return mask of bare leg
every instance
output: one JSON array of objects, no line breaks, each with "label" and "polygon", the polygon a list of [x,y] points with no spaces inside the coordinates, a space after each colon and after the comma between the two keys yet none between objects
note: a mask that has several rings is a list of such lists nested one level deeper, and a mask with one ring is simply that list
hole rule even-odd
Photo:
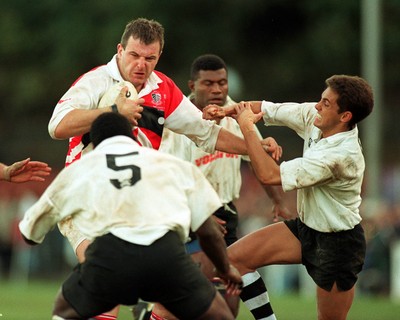
[{"label": "bare leg", "polygon": [[[212,281],[214,277],[214,266],[205,253],[201,251],[202,252],[198,252],[191,255],[191,258],[199,265],[202,272],[210,281]],[[236,317],[238,313],[239,309],[239,297],[237,296],[227,295],[222,292],[220,292],[224,298],[233,314]]]},{"label": "bare leg", "polygon": [[352,304],[354,296],[355,289],[354,285],[350,290],[346,291],[339,291],[335,282],[332,289],[330,292],[323,289],[317,286],[317,300],[318,320],[345,320]]},{"label": "bare leg", "polygon": [[[231,311],[226,302],[222,296],[218,291],[208,310],[196,320],[214,319],[215,320],[224,320],[235,319]],[[179,320],[174,316],[166,309],[162,305],[157,303],[153,308],[153,312],[158,316],[168,320]]]},{"label": "bare leg", "polygon": [[[85,239],[77,246],[76,251],[76,255],[78,259],[79,263],[83,263],[85,260],[85,254],[86,250],[90,244],[91,243],[90,241]],[[119,312],[119,306],[118,306],[113,309],[107,312],[103,313],[105,315],[117,317]]]},{"label": "bare leg", "polygon": [[240,297],[252,314],[255,319],[262,319],[275,320],[276,318],[271,305],[266,285],[257,271],[258,267],[279,263],[299,263],[301,260],[301,248],[300,243],[283,222],[280,222],[261,229],[248,235],[231,245],[228,249],[228,254],[232,264],[237,267],[243,278],[243,289]]},{"label": "bare leg", "polygon": [[267,226],[249,234],[235,242],[227,249],[229,258],[231,262],[239,271],[243,275],[256,270],[261,267],[273,264],[292,264],[301,263],[301,245],[298,239],[292,233],[283,221]]},{"label": "bare leg", "polygon": [[179,320],[161,304],[159,303],[155,303],[153,308],[152,312],[158,316],[164,319],[171,320]]},{"label": "bare leg", "polygon": [[64,298],[61,289],[60,289],[56,297],[56,298],[53,310],[53,316],[58,316],[64,319],[82,319],[76,311],[70,305]]},{"label": "bare leg", "polygon": [[212,303],[209,308],[203,315],[196,319],[199,320],[205,320],[209,319],[220,320],[234,320],[235,318],[229,308],[226,302],[222,296],[218,291]]}]

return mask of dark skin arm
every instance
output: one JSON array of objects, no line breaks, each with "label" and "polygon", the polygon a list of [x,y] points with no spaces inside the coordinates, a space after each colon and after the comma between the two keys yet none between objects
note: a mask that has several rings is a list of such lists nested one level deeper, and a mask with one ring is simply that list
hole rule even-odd
[{"label": "dark skin arm", "polygon": [[242,284],[242,280],[240,275],[236,268],[232,266],[229,262],[226,250],[226,245],[222,235],[218,228],[217,224],[211,216],[198,229],[195,233],[197,236],[202,249],[215,266],[218,275],[225,283],[227,287],[226,289],[228,294],[233,295],[240,295]]}]

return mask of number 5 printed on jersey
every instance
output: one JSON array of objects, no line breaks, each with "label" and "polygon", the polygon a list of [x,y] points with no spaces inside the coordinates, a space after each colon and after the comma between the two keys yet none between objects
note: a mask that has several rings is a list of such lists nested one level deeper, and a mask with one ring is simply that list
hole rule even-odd
[{"label": "number 5 printed on jersey", "polygon": [[[117,155],[108,154],[106,155],[107,159],[107,167],[115,171],[121,171],[125,170],[123,176],[122,174],[120,179],[110,179],[110,182],[118,189],[129,186],[132,186],[141,179],[141,171],[139,167],[128,162],[133,156],[138,154],[138,152],[134,152],[126,154],[115,154]],[[126,171],[128,169],[131,173],[128,177]]]}]

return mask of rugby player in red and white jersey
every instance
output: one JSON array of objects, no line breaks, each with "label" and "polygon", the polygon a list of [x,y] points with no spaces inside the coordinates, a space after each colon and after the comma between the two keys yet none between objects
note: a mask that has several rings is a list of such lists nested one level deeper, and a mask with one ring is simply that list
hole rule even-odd
[{"label": "rugby player in red and white jersey", "polygon": [[[108,64],[101,66],[90,71],[81,76],[62,97],[55,108],[48,127],[50,136],[55,139],[70,139],[69,148],[66,161],[66,165],[78,160],[90,142],[88,133],[92,123],[102,112],[118,112],[127,117],[133,127],[134,134],[141,145],[158,149],[164,126],[175,132],[184,134],[193,140],[199,147],[208,152],[214,152],[215,149],[235,154],[247,154],[244,140],[217,125],[213,122],[203,120],[201,112],[183,95],[181,91],[171,79],[162,73],[154,70],[160,58],[164,44],[164,28],[157,21],[139,18],[128,23],[125,28],[121,41],[117,46],[117,53]],[[89,243],[77,230],[70,219],[59,224],[60,230],[69,240],[78,258],[81,263],[84,259],[84,253]],[[106,92],[114,85],[123,80],[131,82],[137,90],[139,99],[133,100],[126,97],[127,87],[122,90],[113,106],[98,108],[99,101]],[[278,146],[273,140],[274,145],[270,145],[269,151]]]}]

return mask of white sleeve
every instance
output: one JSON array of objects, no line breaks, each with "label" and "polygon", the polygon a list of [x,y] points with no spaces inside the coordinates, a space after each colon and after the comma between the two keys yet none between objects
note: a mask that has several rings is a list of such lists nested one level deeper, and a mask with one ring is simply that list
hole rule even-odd
[{"label": "white sleeve", "polygon": [[[80,205],[80,201],[71,201],[71,196],[68,187],[72,185],[73,174],[71,174],[72,170],[72,166],[71,166],[62,170],[34,205],[27,210],[19,225],[20,231],[26,238],[38,243],[41,243],[48,232],[54,228],[54,226],[62,220],[66,221],[75,212],[77,212]],[[73,242],[75,243],[79,241],[78,233],[80,234],[73,225],[62,234],[66,235],[70,234],[73,235]],[[69,239],[72,245],[72,242],[70,238]]]},{"label": "white sleeve", "polygon": [[69,242],[75,253],[76,255],[76,250],[79,244],[83,241],[87,239],[76,227],[73,222],[72,216],[70,216],[58,222],[58,227],[61,234],[68,239]]},{"label": "white sleeve", "polygon": [[103,71],[99,67],[96,71],[90,72],[84,75],[75,83],[68,90],[61,98],[56,105],[48,125],[48,131],[51,137],[55,139],[54,133],[58,125],[69,112],[75,109],[96,109],[101,98],[110,86],[112,86],[113,82],[112,78],[103,75]]},{"label": "white sleeve", "polygon": [[51,231],[60,218],[58,212],[51,201],[46,192],[40,197],[40,198],[33,206],[28,209],[23,218],[20,222],[19,225],[20,232],[28,239],[33,241],[37,243],[42,243],[44,239],[46,234]]},{"label": "white sleeve", "polygon": [[307,127],[314,118],[315,113],[317,112],[315,108],[316,103],[275,103],[264,101],[262,101],[261,110],[264,114],[263,116],[264,124],[267,126],[285,126],[295,131],[300,137],[304,138],[304,133]]},{"label": "white sleeve", "polygon": [[166,128],[164,128],[160,146],[159,151],[167,153],[177,157],[180,159],[191,162],[193,161],[192,153],[191,151],[194,144],[190,139],[185,136],[181,134],[174,133],[174,132]]},{"label": "white sleeve", "polygon": [[209,182],[198,168],[193,165],[188,163],[191,168],[194,183],[193,188],[189,189],[188,194],[188,201],[191,211],[192,215],[191,224],[191,229],[195,231],[204,223],[206,219],[210,217],[216,210],[222,206],[222,204],[218,195]]}]

